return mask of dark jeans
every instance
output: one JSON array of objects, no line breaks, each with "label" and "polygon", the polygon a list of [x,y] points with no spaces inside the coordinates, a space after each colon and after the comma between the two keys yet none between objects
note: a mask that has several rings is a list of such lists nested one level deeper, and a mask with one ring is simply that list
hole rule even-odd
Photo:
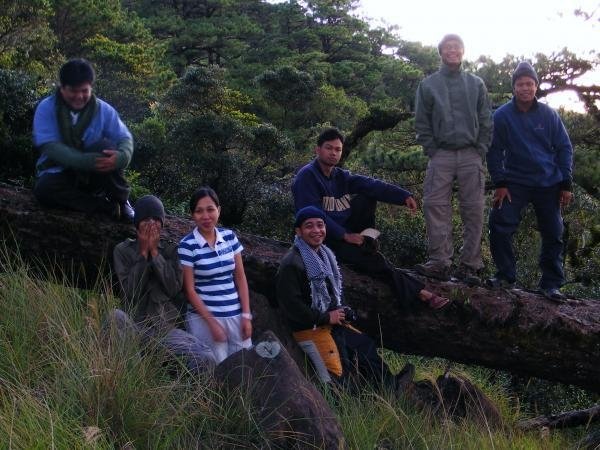
[{"label": "dark jeans", "polygon": [[130,188],[124,176],[124,171],[120,170],[107,173],[96,173],[90,172],[80,173],[70,170],[57,173],[47,173],[38,178],[33,192],[40,203],[45,206],[52,207],[59,207],[89,213],[100,212],[109,213],[114,210],[114,203],[124,204],[129,196]]},{"label": "dark jeans", "polygon": [[[365,273],[385,281],[391,284],[399,301],[405,306],[416,300],[419,293],[424,287],[422,283],[394,267],[392,263],[387,260],[383,254],[377,251],[373,247],[364,244],[360,246],[348,243],[342,240],[327,238],[325,244],[335,253],[338,260],[357,272]],[[345,225],[347,230],[354,233],[360,233],[363,229],[374,227],[375,217],[376,201],[364,196],[357,195],[351,202],[351,216]]]},{"label": "dark jeans", "polygon": [[344,326],[332,326],[332,336],[338,348],[342,364],[343,375],[339,381],[342,383],[353,382],[360,386],[361,379],[356,380],[356,375],[358,375],[363,379],[375,385],[393,386],[394,378],[387,365],[380,357],[373,339],[366,335]]},{"label": "dark jeans", "polygon": [[562,236],[564,227],[560,211],[559,198],[560,189],[558,185],[549,187],[530,187],[512,184],[507,187],[512,198],[510,203],[506,198],[501,208],[493,208],[490,213],[489,220],[490,244],[491,253],[497,269],[496,276],[510,282],[516,282],[516,262],[512,243],[513,237],[522,219],[522,213],[527,204],[532,203],[536,215],[537,223],[542,239],[542,245],[539,263],[542,274],[539,284],[542,289],[558,288],[564,284],[564,274],[562,266],[562,259],[563,245]]}]

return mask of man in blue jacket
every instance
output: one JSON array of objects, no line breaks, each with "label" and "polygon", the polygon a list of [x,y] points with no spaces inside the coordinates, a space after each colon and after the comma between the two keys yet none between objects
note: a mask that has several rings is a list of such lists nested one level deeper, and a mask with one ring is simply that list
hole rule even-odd
[{"label": "man in blue jacket", "polygon": [[36,167],[38,179],[34,188],[34,193],[39,202],[46,206],[59,207],[90,213],[100,212],[125,221],[133,221],[133,211],[128,201],[130,188],[124,177],[124,170],[130,162],[133,151],[133,142],[131,134],[114,108],[93,94],[91,89],[95,79],[95,73],[90,63],[83,59],[72,59],[60,68],[60,87],[54,94],[42,100],[36,108],[33,124],[33,145],[41,152]]},{"label": "man in blue jacket", "polygon": [[512,75],[513,99],[495,111],[493,140],[487,158],[489,171],[496,189],[489,218],[490,240],[491,251],[497,270],[495,277],[486,281],[490,287],[510,287],[516,282],[515,256],[511,242],[520,222],[522,211],[530,202],[533,206],[542,240],[542,246],[539,261],[542,274],[539,284],[540,291],[549,299],[562,300],[564,296],[559,289],[565,283],[562,265],[563,235],[563,224],[560,208],[568,206],[572,199],[572,171],[573,149],[565,128],[558,114],[548,106],[538,102],[535,96],[539,82],[537,74],[529,62],[520,62]]},{"label": "man in blue jacket", "polygon": [[[362,232],[374,226],[377,201],[406,206],[412,212],[416,212],[417,205],[411,193],[397,186],[369,177],[355,174],[337,167],[342,155],[344,136],[335,128],[330,128],[323,131],[317,139],[316,158],[310,163],[301,168],[294,179],[292,186],[296,212],[307,206],[314,206],[324,211],[327,230],[326,244],[336,255],[339,261],[348,265],[358,271],[393,281],[393,286],[399,299],[403,302],[409,302],[419,297],[424,285],[398,270],[376,249],[376,241]],[[435,309],[445,306],[449,300],[435,295],[421,299]]]}]

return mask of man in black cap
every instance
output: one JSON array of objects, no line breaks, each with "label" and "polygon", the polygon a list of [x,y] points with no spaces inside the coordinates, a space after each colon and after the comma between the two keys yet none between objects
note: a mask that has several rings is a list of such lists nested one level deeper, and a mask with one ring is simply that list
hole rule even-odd
[{"label": "man in black cap", "polygon": [[393,386],[394,378],[388,367],[379,356],[374,342],[371,338],[355,329],[351,324],[353,312],[343,305],[341,276],[335,255],[323,242],[326,236],[325,213],[317,207],[307,206],[297,212],[294,225],[296,234],[294,244],[281,261],[276,280],[277,299],[283,313],[292,329],[294,337],[301,347],[310,358],[321,381],[326,382],[333,380],[345,382],[351,379],[354,374],[353,359],[357,360],[361,375],[376,384],[389,383]]},{"label": "man in black cap", "polygon": [[423,189],[425,218],[428,243],[428,261],[415,267],[422,275],[449,280],[454,249],[452,235],[452,191],[455,180],[458,186],[458,199],[463,228],[463,243],[460,254],[460,260],[454,276],[470,284],[480,284],[478,273],[483,267],[481,252],[481,240],[483,224],[484,194],[485,180],[483,162],[491,140],[491,112],[486,87],[480,78],[462,70],[462,59],[464,51],[463,41],[458,35],[450,34],[441,39],[438,48],[442,63],[439,71],[425,78],[417,88],[415,108],[415,124],[417,142],[422,145],[425,153],[429,158]]},{"label": "man in black cap", "polygon": [[515,257],[512,246],[512,238],[521,220],[521,213],[528,204],[532,203],[537,219],[537,223],[542,239],[542,245],[539,263],[542,274],[539,284],[540,291],[549,299],[562,300],[564,296],[559,289],[564,283],[564,274],[562,266],[563,235],[563,223],[560,209],[571,202],[573,150],[569,137],[558,114],[548,106],[537,101],[536,94],[539,81],[537,74],[529,62],[520,62],[512,75],[513,99],[494,112],[494,134],[487,161],[489,172],[496,189],[489,218],[490,248],[497,270],[495,277],[486,281],[490,287],[511,287],[516,281]]},{"label": "man in black cap", "polygon": [[176,326],[179,316],[179,308],[185,300],[182,293],[182,274],[177,251],[177,244],[160,240],[160,235],[165,215],[163,204],[156,196],[146,195],[138,200],[135,205],[134,223],[137,231],[137,239],[128,239],[115,247],[113,254],[114,268],[128,309],[133,312],[133,323],[126,313],[120,310],[113,310],[109,319],[122,332],[133,329],[145,339],[157,339],[169,351],[184,358],[189,369],[197,371],[214,362],[214,357],[210,348],[195,337]]},{"label": "man in black cap", "polygon": [[318,137],[315,150],[316,158],[299,170],[292,185],[292,190],[296,212],[308,206],[318,207],[325,215],[325,220],[328,230],[326,241],[327,247],[333,251],[339,261],[353,269],[384,280],[391,284],[399,301],[404,305],[411,305],[415,297],[423,301],[435,310],[448,305],[448,299],[430,293],[424,290],[424,285],[395,267],[378,249],[378,231],[374,229],[377,201],[406,206],[413,214],[417,209],[417,205],[411,193],[399,187],[374,178],[352,173],[337,166],[341,158],[344,140],[342,133],[337,128],[326,128]]}]

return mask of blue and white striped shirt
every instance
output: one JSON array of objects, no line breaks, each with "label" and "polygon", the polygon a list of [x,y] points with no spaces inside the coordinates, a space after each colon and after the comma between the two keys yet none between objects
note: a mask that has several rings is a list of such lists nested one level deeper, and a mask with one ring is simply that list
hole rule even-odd
[{"label": "blue and white striped shirt", "polygon": [[[195,290],[209,311],[216,317],[231,317],[241,314],[241,306],[233,275],[235,264],[234,256],[242,251],[243,247],[232,230],[221,228],[216,228],[216,236],[215,247],[211,248],[207,242],[199,232],[196,227],[192,232],[184,237],[180,242],[178,250],[181,265],[193,267]],[[188,304],[188,311],[195,311],[192,304]]]}]

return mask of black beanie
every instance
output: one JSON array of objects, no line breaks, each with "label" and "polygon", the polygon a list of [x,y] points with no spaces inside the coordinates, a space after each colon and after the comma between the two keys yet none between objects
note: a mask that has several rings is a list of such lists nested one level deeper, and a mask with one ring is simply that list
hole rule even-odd
[{"label": "black beanie", "polygon": [[140,222],[145,219],[150,217],[159,219],[162,225],[164,222],[165,213],[163,203],[156,197],[152,195],[146,195],[136,201],[134,209],[134,224],[137,229]]},{"label": "black beanie", "polygon": [[306,206],[297,211],[295,218],[294,227],[301,227],[303,222],[310,218],[318,218],[324,220],[326,217],[324,212],[320,208],[313,206]]},{"label": "black beanie", "polygon": [[449,41],[453,40],[458,41],[461,45],[464,50],[464,43],[460,36],[456,34],[446,34],[439,43],[438,46],[438,50],[439,54],[441,54],[441,50],[444,44]]},{"label": "black beanie", "polygon": [[535,80],[537,86],[539,84],[539,80],[536,71],[530,63],[526,61],[521,61],[517,66],[512,75],[512,86],[514,87],[515,83],[518,78],[522,76],[526,76],[531,78]]}]

